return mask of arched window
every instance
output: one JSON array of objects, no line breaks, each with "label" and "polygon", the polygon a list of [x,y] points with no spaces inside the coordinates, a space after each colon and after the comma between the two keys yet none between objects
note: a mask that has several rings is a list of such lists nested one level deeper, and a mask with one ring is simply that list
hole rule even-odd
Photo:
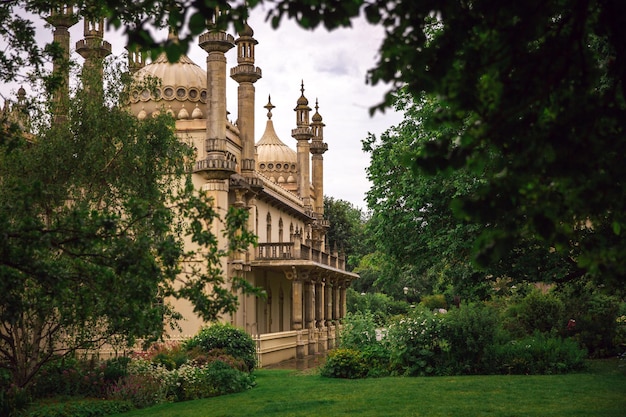
[{"label": "arched window", "polygon": [[279,218],[279,226],[278,224],[279,230],[279,242],[282,243],[283,241],[283,222],[282,218],[283,217]]},{"label": "arched window", "polygon": [[268,212],[266,219],[266,228],[267,226],[266,235],[266,240],[268,243],[271,242],[271,230],[272,232],[271,223],[271,214]]}]

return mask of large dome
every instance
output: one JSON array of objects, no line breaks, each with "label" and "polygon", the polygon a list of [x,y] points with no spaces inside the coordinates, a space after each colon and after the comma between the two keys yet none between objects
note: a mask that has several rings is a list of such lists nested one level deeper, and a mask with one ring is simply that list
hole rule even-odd
[{"label": "large dome", "polygon": [[161,80],[161,85],[157,88],[156,95],[150,93],[147,89],[142,91],[134,90],[131,94],[131,112],[139,118],[144,118],[151,115],[156,111],[171,113],[176,119],[204,118],[207,100],[207,73],[184,54],[177,63],[169,63],[165,54],[161,54],[156,60],[142,68],[135,74],[136,80],[141,80],[148,76],[155,77]]},{"label": "large dome", "polygon": [[296,184],[298,164],[297,166],[297,153],[279,139],[275,131],[272,120],[267,120],[266,128],[262,137],[256,145],[256,149],[257,169],[262,173],[273,181],[282,184]]}]

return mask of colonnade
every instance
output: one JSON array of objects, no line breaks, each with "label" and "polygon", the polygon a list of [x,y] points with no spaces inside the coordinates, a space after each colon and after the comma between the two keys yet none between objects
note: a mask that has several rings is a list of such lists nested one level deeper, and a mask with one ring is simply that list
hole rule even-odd
[{"label": "colonnade", "polygon": [[286,277],[292,281],[291,329],[298,331],[300,335],[297,350],[297,358],[324,352],[335,347],[336,330],[346,312],[346,290],[351,281],[343,277],[337,277],[333,272],[317,272],[302,268],[293,267],[291,271],[286,272]]}]

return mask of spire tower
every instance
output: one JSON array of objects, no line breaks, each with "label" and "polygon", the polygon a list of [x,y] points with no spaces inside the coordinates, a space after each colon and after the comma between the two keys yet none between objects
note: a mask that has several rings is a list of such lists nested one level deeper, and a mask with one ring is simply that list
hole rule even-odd
[{"label": "spire tower", "polygon": [[206,148],[207,155],[206,160],[198,161],[195,172],[202,172],[206,179],[227,180],[235,171],[235,161],[227,158],[226,143],[226,124],[227,120],[226,97],[226,60],[225,53],[235,46],[233,36],[216,29],[212,26],[209,31],[201,35],[199,41],[199,46],[208,53],[207,60],[207,84],[208,92],[207,115]]},{"label": "spire tower", "polygon": [[[111,53],[111,44],[104,40],[104,19],[100,19],[95,21],[84,19],[84,39],[80,40],[76,43],[76,52],[80,54],[85,60],[83,67],[83,83],[87,82],[91,82],[97,89],[101,90],[102,86],[103,67],[102,65],[103,59]],[[93,76],[93,80],[88,78]]]},{"label": "spire tower", "polygon": [[45,19],[50,25],[54,27],[53,34],[53,42],[59,45],[61,52],[53,61],[53,73],[61,79],[58,87],[54,94],[54,100],[56,104],[55,113],[55,121],[59,122],[66,119],[69,105],[69,68],[70,46],[70,37],[69,28],[78,22],[78,15],[73,13],[73,7],[68,5],[52,6],[49,16]]},{"label": "spire tower", "polygon": [[309,152],[312,154],[312,173],[314,192],[315,203],[314,204],[314,211],[319,214],[323,215],[324,211],[323,192],[323,155],[328,149],[328,144],[323,142],[323,130],[324,124],[322,121],[322,116],[318,113],[319,108],[318,101],[316,98],[315,108],[316,112],[312,117],[311,129],[313,134]]},{"label": "spire tower", "polygon": [[255,66],[255,46],[259,43],[253,38],[254,33],[251,27],[245,22],[244,26],[235,42],[237,49],[237,59],[238,65],[232,68],[230,72],[231,77],[239,84],[238,89],[238,108],[237,125],[241,134],[242,144],[242,155],[241,159],[242,175],[245,177],[252,177],[255,167],[254,151],[255,143],[254,133],[255,131],[255,89],[254,84],[262,75],[261,69]]},{"label": "spire tower", "polygon": [[301,95],[297,102],[297,106],[294,110],[296,113],[296,128],[292,130],[292,137],[297,140],[297,154],[299,169],[299,194],[302,199],[305,206],[312,211],[311,203],[310,182],[310,177],[309,173],[310,169],[309,159],[310,145],[309,141],[313,135],[309,123],[309,113],[311,109],[308,105],[308,101],[304,95],[304,86],[302,80],[301,87]]}]

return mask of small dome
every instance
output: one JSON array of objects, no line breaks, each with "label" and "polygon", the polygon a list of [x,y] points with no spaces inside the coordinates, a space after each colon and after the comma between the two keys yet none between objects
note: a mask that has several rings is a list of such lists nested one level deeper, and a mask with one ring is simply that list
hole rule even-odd
[{"label": "small dome", "polygon": [[189,115],[188,111],[185,109],[184,104],[183,105],[177,116],[177,119],[189,119],[190,116]]},{"label": "small dome", "polygon": [[297,164],[297,153],[279,139],[275,131],[272,120],[268,120],[265,131],[262,137],[256,145],[257,157],[257,163],[261,166],[266,166],[271,169],[273,169],[275,164]]},{"label": "small dome", "polygon": [[254,32],[252,28],[249,26],[247,22],[244,22],[244,25],[242,29],[239,33],[240,36],[243,37],[252,37],[254,36]]},{"label": "small dome", "polygon": [[179,115],[185,104],[190,103],[187,107],[202,106],[207,103],[207,73],[184,54],[177,63],[169,63],[166,56],[163,52],[156,60],[136,72],[135,79],[140,80],[148,76],[159,78],[161,83],[154,95],[149,90],[137,91],[131,91],[130,106],[132,114],[138,115],[143,108],[147,114],[153,113],[163,107],[170,109],[174,116]]},{"label": "small dome", "polygon": [[197,103],[196,106],[192,112],[192,116],[191,114],[192,119],[199,119],[203,118],[203,114],[201,109],[197,106],[199,105]]}]

